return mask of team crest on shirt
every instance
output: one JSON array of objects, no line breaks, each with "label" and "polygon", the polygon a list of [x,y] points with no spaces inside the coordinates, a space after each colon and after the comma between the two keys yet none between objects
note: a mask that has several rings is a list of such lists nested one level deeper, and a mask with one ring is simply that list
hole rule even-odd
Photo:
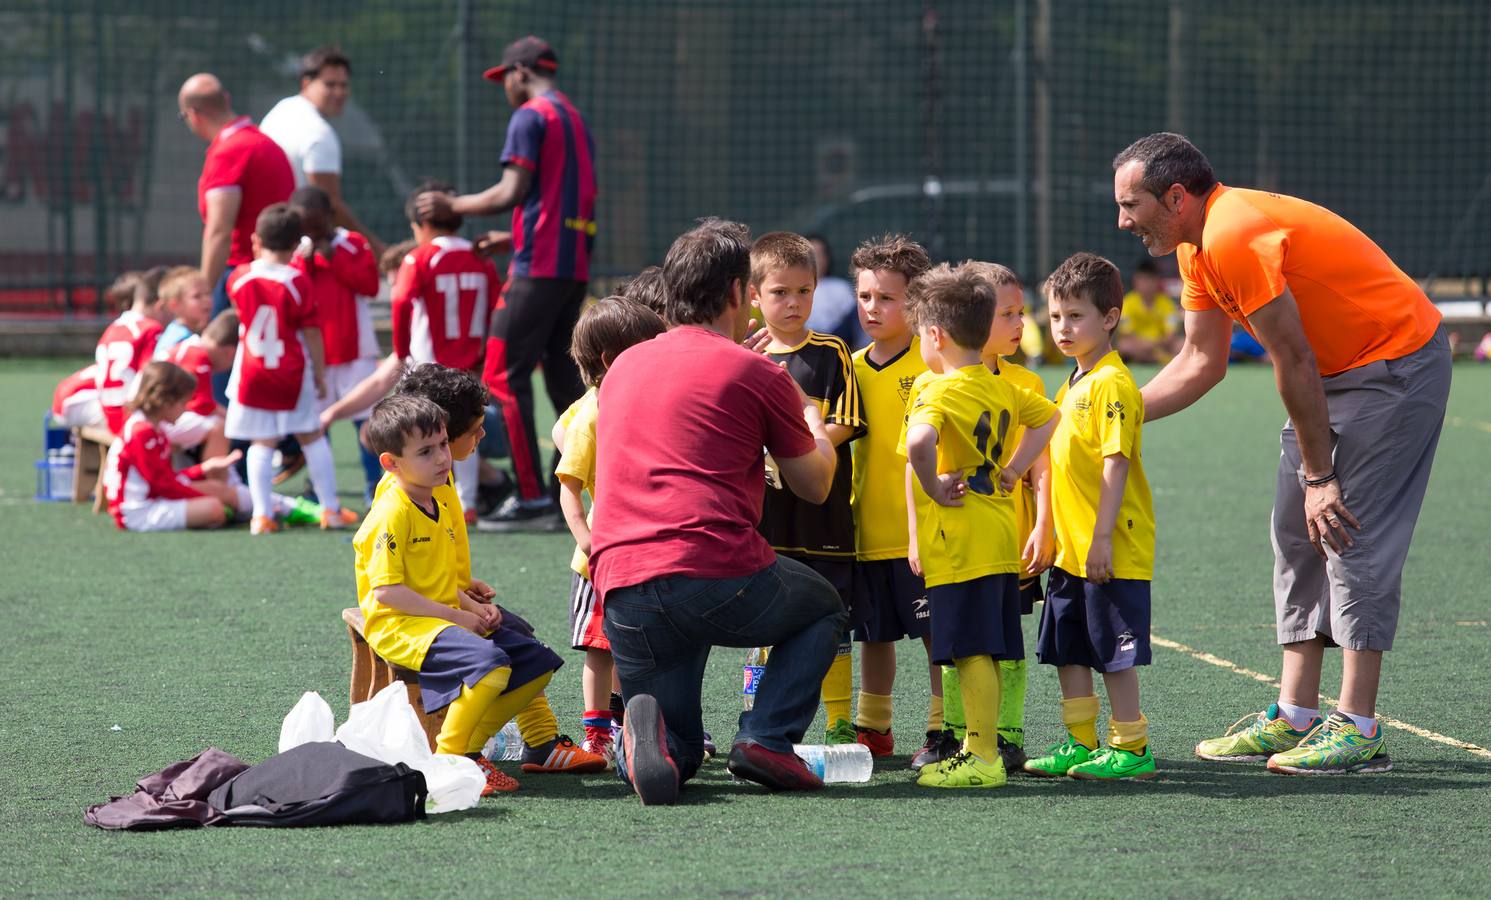
[{"label": "team crest on shirt", "polygon": [[388,532],[384,532],[377,537],[373,549],[375,553],[386,548],[391,553],[396,552],[397,548],[397,544],[392,534]]},{"label": "team crest on shirt", "polygon": [[907,401],[916,376],[903,376],[898,379],[898,390],[900,398],[903,404]]},{"label": "team crest on shirt", "polygon": [[1088,425],[1091,406],[1091,402],[1088,396],[1083,395],[1076,398],[1073,403],[1074,418],[1076,426],[1080,429],[1085,429]]}]

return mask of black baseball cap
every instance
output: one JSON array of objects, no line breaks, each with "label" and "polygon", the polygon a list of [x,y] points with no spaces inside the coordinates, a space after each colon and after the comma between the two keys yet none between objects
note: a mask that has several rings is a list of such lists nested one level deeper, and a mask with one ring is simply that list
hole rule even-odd
[{"label": "black baseball cap", "polygon": [[508,69],[519,65],[546,74],[557,73],[558,65],[557,55],[549,43],[534,35],[528,35],[512,43],[505,48],[499,65],[488,70],[483,74],[487,80],[501,81]]}]

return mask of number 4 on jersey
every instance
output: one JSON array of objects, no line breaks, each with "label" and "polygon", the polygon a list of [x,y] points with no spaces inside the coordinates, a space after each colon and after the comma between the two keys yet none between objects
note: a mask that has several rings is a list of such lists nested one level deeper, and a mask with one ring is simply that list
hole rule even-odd
[{"label": "number 4 on jersey", "polygon": [[285,342],[280,338],[278,316],[275,308],[265,305],[257,309],[247,332],[246,341],[248,351],[255,357],[260,359],[265,369],[276,369],[285,353]]}]

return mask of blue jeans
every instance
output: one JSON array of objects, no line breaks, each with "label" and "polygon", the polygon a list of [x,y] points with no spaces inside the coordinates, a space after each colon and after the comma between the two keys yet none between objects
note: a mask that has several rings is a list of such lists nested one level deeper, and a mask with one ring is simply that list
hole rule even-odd
[{"label": "blue jeans", "polygon": [[704,758],[700,687],[711,647],[772,647],[752,710],[741,713],[735,742],[749,741],[783,753],[801,741],[818,707],[822,681],[834,657],[847,616],[839,596],[827,580],[800,562],[779,557],[773,564],[753,574],[731,579],[698,579],[675,574],[606,593],[604,604],[604,624],[625,698],[648,693],[658,701],[667,731],[668,750],[678,767],[681,782],[693,776]]}]

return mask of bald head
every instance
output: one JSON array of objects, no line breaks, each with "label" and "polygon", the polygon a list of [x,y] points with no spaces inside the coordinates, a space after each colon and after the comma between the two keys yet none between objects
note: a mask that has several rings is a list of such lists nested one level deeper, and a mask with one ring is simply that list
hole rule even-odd
[{"label": "bald head", "polygon": [[178,108],[180,116],[192,132],[204,140],[211,141],[218,131],[233,118],[230,97],[217,77],[209,73],[200,73],[192,76],[183,83],[178,94]]}]

